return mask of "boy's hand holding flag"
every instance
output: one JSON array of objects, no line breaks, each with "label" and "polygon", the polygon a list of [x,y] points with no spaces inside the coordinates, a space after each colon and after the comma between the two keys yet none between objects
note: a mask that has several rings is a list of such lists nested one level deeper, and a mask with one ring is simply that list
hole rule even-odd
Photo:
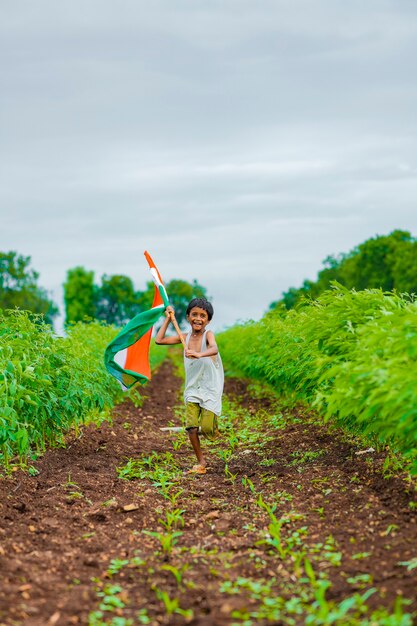
[{"label": "boy's hand holding flag", "polygon": [[[104,360],[106,369],[120,382],[126,390],[138,382],[144,383],[151,378],[151,373],[149,359],[149,351],[153,324],[157,322],[169,304],[168,296],[160,274],[150,255],[145,251],[145,256],[148,262],[155,288],[153,303],[151,308],[136,315],[120,332],[110,343],[105,350]],[[174,313],[170,312],[171,319],[182,340],[182,335],[175,318]]]}]

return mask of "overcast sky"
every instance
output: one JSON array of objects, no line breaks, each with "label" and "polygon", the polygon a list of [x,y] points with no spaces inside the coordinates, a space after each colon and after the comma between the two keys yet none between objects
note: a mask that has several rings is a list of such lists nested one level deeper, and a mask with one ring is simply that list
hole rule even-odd
[{"label": "overcast sky", "polygon": [[283,291],[307,278],[314,279],[327,255],[348,251],[367,238],[401,228],[417,234],[417,3],[413,0],[151,0],[0,0],[0,250],[31,256],[33,268],[40,272],[40,283],[62,307],[62,286],[68,269],[80,264],[95,272],[97,283],[103,274],[129,275],[140,290],[149,277],[142,251],[150,250],[164,278],[197,279],[213,298],[216,330],[239,319],[258,318]]}]

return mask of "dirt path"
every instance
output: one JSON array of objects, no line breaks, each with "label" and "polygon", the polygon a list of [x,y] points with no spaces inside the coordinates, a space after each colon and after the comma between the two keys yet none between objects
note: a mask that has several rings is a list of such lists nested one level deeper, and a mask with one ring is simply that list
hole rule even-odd
[{"label": "dirt path", "polygon": [[[66,448],[49,451],[36,465],[39,474],[31,476],[18,472],[0,482],[0,626],[31,626],[171,624],[217,625],[236,624],[303,624],[308,613],[339,611],[341,621],[311,623],[357,624],[360,617],[382,606],[390,609],[399,593],[413,602],[405,611],[417,611],[417,502],[417,492],[398,478],[383,479],[380,458],[374,454],[356,455],[356,448],[297,413],[286,414],[274,399],[249,390],[243,381],[227,380],[226,389],[232,401],[227,404],[228,419],[220,442],[209,446],[210,470],[205,476],[190,476],[183,472],[194,462],[186,438],[158,430],[169,422],[180,423],[176,413],[180,383],[169,361],[164,363],[146,390],[147,398],[139,410],[128,402],[116,408],[113,423],[89,428]],[[115,469],[124,465],[129,457],[141,462],[130,467],[140,476],[134,480],[122,480]],[[353,597],[350,617],[343,616],[342,600]],[[369,588],[377,590],[366,599]]]}]

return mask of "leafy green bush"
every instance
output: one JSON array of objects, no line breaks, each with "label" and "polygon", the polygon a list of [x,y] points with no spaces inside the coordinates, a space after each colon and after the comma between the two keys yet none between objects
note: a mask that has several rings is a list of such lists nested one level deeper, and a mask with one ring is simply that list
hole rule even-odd
[{"label": "leafy green bush", "polygon": [[166,357],[168,353],[168,346],[163,346],[157,345],[151,340],[150,351],[150,361],[151,371],[156,370]]},{"label": "leafy green bush", "polygon": [[[3,462],[7,465],[11,457],[17,455],[22,460],[31,450],[42,451],[47,443],[57,443],[71,427],[83,424],[105,414],[124,395],[117,381],[106,372],[103,361],[104,350],[117,331],[112,327],[103,325],[98,322],[78,323],[70,327],[66,337],[56,337],[50,326],[43,322],[43,318],[24,311],[14,310],[0,316],[0,449]],[[152,361],[154,367],[166,354],[161,350]]]},{"label": "leafy green bush", "polygon": [[219,335],[219,345],[226,364],[251,377],[265,380],[281,391],[295,393],[298,398],[313,403],[325,412],[326,418],[335,417],[343,424],[357,432],[371,433],[381,440],[395,444],[406,455],[416,456],[417,447],[417,304],[408,297],[385,293],[380,290],[350,291],[338,285],[332,290],[326,292],[316,301],[306,302],[297,309],[286,312],[279,310],[268,313],[261,321],[233,327]]}]

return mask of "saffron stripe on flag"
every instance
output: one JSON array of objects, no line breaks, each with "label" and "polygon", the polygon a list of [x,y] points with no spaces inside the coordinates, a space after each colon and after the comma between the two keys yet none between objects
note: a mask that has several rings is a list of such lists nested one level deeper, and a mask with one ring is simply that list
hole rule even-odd
[{"label": "saffron stripe on flag", "polygon": [[107,371],[117,379],[126,390],[138,382],[145,383],[151,378],[151,372],[149,358],[149,352],[153,325],[157,322],[169,304],[169,300],[160,274],[149,254],[145,252],[145,256],[148,262],[154,284],[154,297],[152,307],[148,310],[140,313],[131,320],[108,345],[105,351],[104,360]]}]

